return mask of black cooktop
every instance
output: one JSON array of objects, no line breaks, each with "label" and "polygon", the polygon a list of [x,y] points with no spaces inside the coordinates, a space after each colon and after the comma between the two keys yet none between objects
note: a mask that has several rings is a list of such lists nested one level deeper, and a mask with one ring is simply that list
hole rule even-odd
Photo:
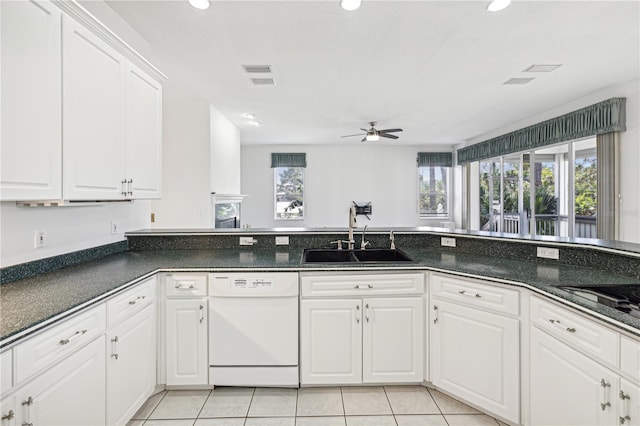
[{"label": "black cooktop", "polygon": [[562,289],[576,295],[587,299],[616,309],[636,317],[640,317],[640,285],[634,284],[629,285],[599,286],[576,287],[578,286],[565,286],[559,287]]}]

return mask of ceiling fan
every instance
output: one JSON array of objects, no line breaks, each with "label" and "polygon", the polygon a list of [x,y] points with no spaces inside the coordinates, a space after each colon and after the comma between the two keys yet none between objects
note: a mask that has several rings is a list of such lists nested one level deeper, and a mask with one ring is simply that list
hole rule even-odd
[{"label": "ceiling fan", "polygon": [[362,133],[350,135],[344,135],[340,137],[347,137],[360,136],[365,135],[361,142],[370,141],[377,141],[381,137],[393,139],[398,139],[398,136],[389,133],[400,132],[404,131],[401,128],[377,130],[375,127],[377,122],[373,121],[369,123],[371,127],[368,129],[361,128],[362,131],[367,132],[363,134]]}]

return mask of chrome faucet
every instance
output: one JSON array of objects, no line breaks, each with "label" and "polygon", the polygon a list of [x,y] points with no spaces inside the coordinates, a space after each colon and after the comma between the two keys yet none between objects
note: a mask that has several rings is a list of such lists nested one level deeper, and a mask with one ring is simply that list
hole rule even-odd
[{"label": "chrome faucet", "polygon": [[390,247],[390,249],[394,250],[396,249],[395,244],[395,239],[394,234],[392,229],[390,232],[390,237],[389,237],[391,242]]},{"label": "chrome faucet", "polygon": [[362,234],[362,238],[360,248],[361,250],[365,250],[366,246],[369,245],[370,242],[369,241],[365,241],[365,234],[367,229],[367,225],[365,225]]},{"label": "chrome faucet", "polygon": [[349,217],[348,240],[348,250],[353,250],[355,246],[355,242],[353,233],[353,229],[357,227],[356,216],[356,211],[355,206],[351,206],[349,210]]}]

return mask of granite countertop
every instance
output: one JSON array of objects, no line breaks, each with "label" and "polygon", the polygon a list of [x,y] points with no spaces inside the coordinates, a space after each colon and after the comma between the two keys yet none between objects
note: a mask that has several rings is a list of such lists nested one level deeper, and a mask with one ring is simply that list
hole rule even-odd
[{"label": "granite countertop", "polygon": [[478,255],[446,252],[437,249],[413,248],[401,248],[417,262],[408,264],[401,263],[366,265],[359,264],[321,265],[301,265],[302,250],[298,248],[266,249],[243,249],[127,251],[110,255],[103,258],[5,284],[0,287],[0,347],[11,344],[28,330],[48,320],[93,301],[98,301],[127,284],[157,271],[184,270],[195,271],[199,270],[244,269],[259,271],[279,270],[306,271],[335,270],[367,270],[374,271],[393,269],[402,270],[427,269],[471,275],[480,278],[496,279],[542,291],[583,307],[640,336],[640,319],[558,289],[559,285],[583,284],[640,284],[638,279],[601,270],[544,262],[523,261]]}]

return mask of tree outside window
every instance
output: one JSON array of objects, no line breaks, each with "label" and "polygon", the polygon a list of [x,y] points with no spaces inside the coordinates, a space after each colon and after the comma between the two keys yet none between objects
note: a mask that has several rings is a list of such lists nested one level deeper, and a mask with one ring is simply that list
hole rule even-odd
[{"label": "tree outside window", "polygon": [[427,167],[418,167],[418,185],[419,197],[418,204],[420,217],[427,218],[448,218],[448,181],[449,167],[429,166]]},{"label": "tree outside window", "polygon": [[275,219],[284,220],[299,220],[304,219],[304,167],[274,167],[275,181]]}]

